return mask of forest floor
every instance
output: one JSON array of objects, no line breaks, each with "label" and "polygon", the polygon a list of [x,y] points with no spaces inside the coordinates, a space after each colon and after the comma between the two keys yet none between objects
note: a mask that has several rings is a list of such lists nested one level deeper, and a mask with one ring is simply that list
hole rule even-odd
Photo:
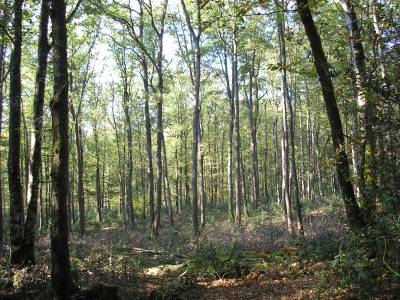
[{"label": "forest floor", "polygon": [[[104,227],[92,224],[84,238],[73,235],[70,240],[71,263],[74,281],[80,289],[86,289],[98,283],[117,287],[119,296],[123,299],[292,299],[325,298],[359,298],[350,288],[342,284],[343,274],[337,271],[337,257],[347,232],[343,212],[331,207],[325,207],[306,212],[304,218],[305,237],[301,239],[289,236],[286,231],[285,223],[281,217],[265,213],[260,213],[249,218],[244,218],[243,225],[239,228],[227,220],[222,210],[208,216],[208,223],[197,238],[192,238],[189,212],[175,217],[175,225],[169,226],[165,218],[158,238],[150,238],[146,233],[146,221],[139,222],[137,230],[127,231],[114,226]],[[4,256],[0,262],[0,293],[19,293],[25,295],[27,299],[46,299],[50,297],[49,241],[47,236],[39,237],[37,253],[38,263],[32,270],[25,269],[14,273],[13,278],[9,278]],[[393,292],[376,298],[395,298]]]}]

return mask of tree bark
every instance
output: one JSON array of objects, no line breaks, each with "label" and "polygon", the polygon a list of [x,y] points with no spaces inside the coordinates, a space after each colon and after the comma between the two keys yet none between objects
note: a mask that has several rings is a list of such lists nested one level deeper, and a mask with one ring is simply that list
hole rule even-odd
[{"label": "tree bark", "polygon": [[193,109],[192,128],[193,132],[192,143],[192,178],[191,182],[192,204],[192,225],[194,234],[199,233],[198,208],[198,187],[197,183],[198,179],[198,166],[197,162],[198,158],[199,146],[200,112],[200,94],[201,64],[200,41],[200,37],[203,29],[202,26],[201,11],[202,9],[200,1],[195,1],[195,16],[196,32],[191,20],[184,0],[181,0],[181,2],[187,25],[191,36],[193,51],[193,75],[191,74],[193,89]]},{"label": "tree bark", "polygon": [[23,0],[15,0],[13,7],[14,18],[12,23],[14,35],[13,38],[13,48],[10,59],[10,82],[9,125],[9,141],[8,164],[9,187],[10,199],[10,234],[11,250],[10,265],[21,265],[23,260],[23,224],[24,220],[22,186],[21,181],[20,158],[21,136],[20,137],[21,117],[21,59],[22,37],[22,10]]},{"label": "tree bark", "polygon": [[329,122],[331,128],[332,140],[335,152],[336,168],[344,202],[348,221],[351,228],[355,229],[365,226],[361,216],[360,209],[356,201],[352,183],[349,179],[349,164],[348,159],[344,145],[344,138],[340,115],[338,109],[328,63],[323,49],[320,37],[315,25],[309,5],[308,0],[297,0],[298,11],[311,47],[315,66],[318,74]]},{"label": "tree bark", "polygon": [[[4,89],[4,83],[6,79],[5,76],[5,63],[6,51],[7,47],[5,42],[5,38],[6,34],[4,30],[5,29],[1,29],[1,34],[0,55],[0,143],[2,139],[2,130],[3,110],[4,92],[3,87]],[[0,247],[3,243],[4,238],[3,219],[3,179],[0,174]],[[7,0],[4,0],[3,16],[2,20],[3,24],[7,24],[8,20],[8,4]],[[2,162],[2,156],[0,152],[0,159]],[[1,174],[1,168],[0,171]]]},{"label": "tree bark", "polygon": [[52,169],[51,173],[52,177],[51,214],[52,218],[51,229],[51,246],[52,278],[52,286],[58,299],[67,299],[72,290],[72,281],[70,271],[69,249],[68,242],[68,226],[67,205],[69,173],[68,146],[68,72],[67,45],[67,34],[65,14],[66,8],[64,0],[52,0],[51,5],[51,18],[53,39],[54,43],[53,54],[54,82],[54,95],[51,105],[52,127],[53,138],[52,149]]},{"label": "tree bark", "polygon": [[34,114],[34,131],[32,135],[32,152],[30,165],[28,203],[26,219],[24,225],[24,239],[23,243],[24,259],[25,264],[35,263],[34,245],[35,241],[38,199],[39,195],[40,171],[42,159],[41,155],[42,141],[43,113],[48,55],[50,49],[48,41],[49,4],[49,0],[42,0],[39,30],[38,53],[38,66],[36,71],[35,86],[35,91],[33,108]]},{"label": "tree bark", "polygon": [[206,194],[205,189],[204,168],[204,153],[203,134],[203,130],[201,124],[200,124],[199,133],[200,151],[199,155],[200,181],[200,223],[203,228],[206,224],[206,211],[205,213],[206,205]]},{"label": "tree bark", "polygon": [[301,206],[301,202],[299,189],[297,171],[296,157],[295,144],[295,118],[293,110],[292,101],[290,98],[288,102],[289,120],[290,143],[291,157],[291,166],[292,178],[294,193],[296,209],[297,219],[297,230],[300,235],[304,235]]},{"label": "tree bark", "polygon": [[173,213],[172,199],[168,171],[167,157],[165,141],[164,136],[163,135],[162,145],[163,151],[163,166],[164,188],[166,192],[166,201],[168,205],[168,214],[169,224],[172,225],[174,224]]},{"label": "tree bark", "polygon": [[114,88],[112,91],[112,114],[113,118],[112,123],[112,127],[114,128],[117,147],[118,165],[119,174],[120,194],[120,212],[122,215],[125,227],[126,227],[127,223],[125,211],[125,179],[122,161],[121,156],[122,158],[120,142],[120,137],[115,116],[114,107],[115,96],[114,93]]},{"label": "tree bark", "polygon": [[84,156],[82,140],[82,131],[81,127],[79,123],[79,112],[76,112],[72,103],[70,103],[70,110],[73,117],[76,149],[77,167],[77,196],[78,200],[79,222],[79,235],[84,236],[86,231],[85,227],[85,211],[84,190],[84,182],[83,184],[84,176],[84,161],[83,163]]},{"label": "tree bark", "polygon": [[242,189],[240,161],[241,161],[240,148],[240,119],[239,114],[240,110],[239,105],[239,94],[238,71],[238,64],[237,41],[237,30],[236,25],[232,33],[233,50],[232,59],[233,57],[232,68],[232,87],[234,100],[235,114],[235,123],[234,121],[235,129],[235,173],[236,177],[235,179],[236,197],[235,218],[235,222],[237,225],[241,225],[241,215]]},{"label": "tree bark", "polygon": [[[250,147],[252,162],[252,193],[253,205],[257,208],[259,204],[259,179],[258,164],[257,141],[257,121],[254,116],[253,109],[254,111],[253,96],[253,81],[255,70],[254,71],[255,65],[255,55],[256,57],[255,50],[252,54],[250,75],[249,82],[249,91],[247,99],[249,114],[249,123],[251,140]],[[255,100],[258,101],[258,99]]]},{"label": "tree bark", "polygon": [[148,68],[146,59],[143,56],[142,61],[143,74],[144,96],[144,102],[145,120],[146,142],[147,169],[147,176],[149,196],[149,214],[150,218],[149,222],[152,234],[155,234],[154,221],[155,221],[154,202],[154,181],[153,162],[152,145],[151,126],[149,104],[149,91],[148,72]]},{"label": "tree bark", "polygon": [[123,108],[125,116],[126,125],[127,145],[126,177],[125,186],[126,184],[125,205],[126,205],[129,218],[129,225],[131,229],[134,229],[136,225],[135,222],[135,214],[133,206],[132,184],[133,162],[133,143],[132,128],[130,116],[129,103],[129,96],[128,87],[127,74],[125,74],[124,83]]},{"label": "tree bark", "polygon": [[96,198],[97,210],[98,218],[99,222],[102,222],[102,201],[101,188],[101,184],[100,163],[99,144],[98,131],[97,124],[98,123],[94,124],[94,131],[95,147],[96,167]]},{"label": "tree bark", "polygon": [[362,204],[362,211],[366,222],[371,222],[372,214],[376,207],[375,156],[375,141],[373,132],[372,115],[372,106],[365,64],[365,57],[362,42],[361,32],[358,23],[353,4],[351,0],[339,0],[344,12],[347,29],[350,36],[350,44],[353,63],[355,71],[357,93],[358,115],[358,128],[360,136],[360,181],[360,188]]},{"label": "tree bark", "polygon": [[279,60],[281,68],[280,73],[281,86],[282,106],[282,166],[282,190],[283,200],[285,204],[286,211],[287,227],[288,232],[291,234],[293,233],[293,225],[290,192],[289,167],[289,147],[288,143],[289,141],[288,135],[287,120],[287,110],[288,104],[290,100],[288,90],[286,68],[286,53],[284,35],[284,29],[285,23],[284,18],[282,14],[280,14],[277,21],[278,27],[278,32],[280,48],[280,58]]}]

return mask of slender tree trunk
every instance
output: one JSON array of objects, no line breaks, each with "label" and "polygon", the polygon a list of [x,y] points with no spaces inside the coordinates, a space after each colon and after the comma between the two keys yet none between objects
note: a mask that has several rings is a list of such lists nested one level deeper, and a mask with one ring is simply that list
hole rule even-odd
[{"label": "slender tree trunk", "polygon": [[24,220],[22,186],[21,181],[20,158],[21,136],[20,137],[21,117],[21,59],[22,37],[22,10],[23,0],[15,0],[13,7],[14,18],[12,25],[14,34],[13,39],[13,48],[10,59],[10,80],[9,113],[9,140],[8,163],[9,188],[10,198],[10,234],[11,250],[10,265],[21,265],[23,258],[23,224]]},{"label": "slender tree trunk", "polygon": [[186,206],[189,205],[190,201],[189,185],[189,181],[188,168],[189,168],[188,164],[187,153],[188,153],[187,148],[187,136],[186,131],[184,134],[183,132],[184,138],[184,150],[185,164],[184,168],[185,184],[185,204]]},{"label": "slender tree trunk", "polygon": [[249,115],[249,124],[251,140],[250,147],[252,162],[252,193],[253,205],[257,208],[259,204],[259,179],[258,164],[257,141],[257,126],[253,111],[254,110],[253,99],[253,82],[255,63],[255,52],[253,52],[252,57],[251,69],[250,73],[249,86],[248,105]]},{"label": "slender tree trunk", "polygon": [[349,164],[344,144],[344,138],[339,111],[337,105],[336,99],[327,60],[323,50],[320,37],[313,20],[308,0],[297,0],[298,11],[311,47],[315,66],[318,74],[329,122],[330,124],[333,144],[335,152],[336,167],[339,181],[345,206],[347,218],[351,228],[355,229],[363,226],[364,224],[360,213],[360,209],[356,201],[352,183],[349,180],[350,171],[349,170]]},{"label": "slender tree trunk", "polygon": [[[146,208],[147,204],[146,202],[147,196],[146,189],[145,172],[145,168],[144,164],[143,159],[142,143],[140,137],[138,140],[138,145],[140,156],[140,165],[141,191],[141,195],[143,198],[142,206],[143,204],[142,211],[142,217],[144,221],[146,218]],[[141,127],[139,124],[139,132],[140,136],[142,134]]]},{"label": "slender tree trunk", "polygon": [[54,96],[51,104],[52,126],[53,139],[52,150],[52,187],[51,206],[52,210],[51,237],[52,286],[58,299],[67,299],[72,290],[72,281],[70,271],[69,249],[68,242],[68,232],[67,205],[69,173],[68,158],[68,73],[67,46],[67,33],[65,15],[66,9],[64,0],[52,0],[51,5],[51,14],[52,32],[54,44],[53,52],[54,76]]},{"label": "slender tree trunk", "polygon": [[149,100],[149,91],[148,78],[147,63],[143,61],[143,79],[144,83],[145,113],[146,142],[147,166],[147,174],[149,197],[149,210],[151,229],[153,232],[154,228],[155,213],[154,210],[154,184],[153,161],[152,148],[151,125],[150,121]]},{"label": "slender tree trunk", "polygon": [[288,104],[289,118],[290,145],[291,151],[291,170],[293,178],[293,185],[295,201],[297,218],[297,230],[300,235],[304,235],[303,223],[302,219],[301,202],[299,188],[298,184],[297,167],[296,162],[295,139],[295,118],[292,106],[292,102],[289,98]]},{"label": "slender tree trunk", "polygon": [[308,201],[312,202],[313,203],[315,202],[314,183],[314,179],[312,166],[313,158],[313,138],[312,140],[313,128],[311,114],[311,106],[310,102],[311,102],[310,96],[308,90],[308,86],[306,86],[307,92],[307,139],[308,143],[307,152],[308,156],[307,167],[307,191]]},{"label": "slender tree trunk", "polygon": [[199,158],[200,178],[200,219],[201,225],[203,228],[206,224],[206,211],[205,213],[206,205],[206,194],[205,189],[204,168],[204,153],[203,134],[201,124],[199,124],[200,126],[199,131],[200,149],[199,153],[200,159]]},{"label": "slender tree trunk", "polygon": [[23,247],[25,264],[35,263],[35,258],[34,249],[36,229],[38,199],[39,195],[40,175],[40,170],[42,161],[42,157],[41,153],[42,149],[42,138],[43,116],[44,101],[46,77],[48,53],[50,49],[48,42],[49,0],[42,0],[39,30],[38,53],[38,66],[36,71],[35,86],[35,92],[33,109],[34,113],[34,132],[32,135],[32,158],[30,164],[28,202],[27,213],[24,228],[24,243]]},{"label": "slender tree trunk", "polygon": [[306,194],[305,191],[305,179],[304,181],[305,173],[305,154],[304,147],[305,149],[304,143],[303,124],[303,111],[301,103],[300,106],[299,118],[300,128],[300,133],[299,131],[300,136],[300,140],[301,164],[301,194],[303,199],[304,199]]},{"label": "slender tree trunk", "polygon": [[288,104],[290,100],[288,90],[286,70],[286,53],[284,35],[284,29],[285,23],[283,15],[278,15],[278,30],[280,49],[280,64],[282,67],[280,72],[281,82],[282,106],[282,178],[282,193],[286,209],[287,228],[289,233],[292,234],[293,232],[293,225],[291,205],[290,192],[289,167],[289,153],[287,119],[287,110]]},{"label": "slender tree trunk", "polygon": [[238,62],[237,43],[237,39],[236,35],[237,28],[235,27],[232,33],[233,49],[232,77],[232,87],[234,99],[235,115],[235,171],[236,178],[235,182],[236,194],[235,222],[237,225],[241,225],[241,205],[242,199],[241,195],[242,191],[241,185],[242,185],[241,179],[240,156],[240,125],[239,121],[240,119],[239,114],[240,110],[239,105],[239,94],[238,71]]},{"label": "slender tree trunk", "polygon": [[[314,144],[315,154],[315,166],[317,177],[316,179],[317,183],[320,201],[324,200],[324,195],[322,178],[324,178],[322,174],[321,167],[321,161],[319,147],[320,147],[319,142],[319,136],[320,130],[319,125],[318,126],[315,130]],[[317,124],[319,124],[319,119],[318,121],[317,119]],[[315,120],[314,123],[315,125]]]},{"label": "slender tree trunk", "polygon": [[129,218],[129,225],[131,229],[134,229],[136,225],[135,222],[135,214],[133,206],[132,184],[133,164],[133,145],[132,128],[130,116],[130,112],[128,104],[129,98],[127,76],[125,73],[124,92],[123,100],[124,102],[124,111],[126,123],[127,147],[127,159],[126,163],[127,167],[126,172],[126,179],[125,184],[126,188],[125,201],[126,201],[125,205],[126,205]]},{"label": "slender tree trunk", "polygon": [[[280,184],[279,160],[279,153],[278,132],[278,117],[276,116],[274,121],[273,130],[275,149],[274,154],[274,158],[275,188],[275,194],[277,203],[282,207],[284,207],[284,206],[281,195]],[[283,209],[283,213],[285,216],[286,212],[286,209]]]},{"label": "slender tree trunk", "polygon": [[115,137],[117,146],[118,166],[119,173],[120,193],[120,212],[122,215],[125,226],[125,228],[127,224],[125,210],[125,184],[124,173],[123,169],[121,148],[120,141],[120,136],[117,125],[115,116],[114,107],[114,89],[112,92],[113,101],[112,108],[112,117],[113,115],[112,125],[114,129],[115,133]]},{"label": "slender tree trunk", "polygon": [[363,212],[365,221],[369,222],[375,209],[376,204],[375,159],[374,155],[375,151],[375,140],[373,132],[372,115],[372,106],[366,71],[364,50],[362,42],[361,32],[358,23],[353,4],[351,0],[339,0],[344,11],[347,29],[350,36],[350,43],[353,63],[355,71],[357,92],[358,116],[358,126],[360,137],[360,163],[361,167],[360,171],[360,188],[363,207]]},{"label": "slender tree trunk", "polygon": [[29,171],[31,157],[30,159],[30,141],[29,136],[26,119],[25,116],[25,110],[23,100],[21,103],[22,129],[23,127],[23,157],[21,157],[21,169],[22,169],[24,173],[23,180],[23,195],[24,211],[24,215],[26,214],[26,210],[28,201],[28,193],[29,179],[29,175],[30,169]]},{"label": "slender tree trunk", "polygon": [[[1,33],[0,38],[1,36],[0,53],[0,143],[2,139],[2,128],[3,112],[4,90],[3,92],[5,77],[5,59],[6,55],[5,32],[3,29],[0,29]],[[0,247],[3,243],[4,238],[3,219],[3,179],[1,175],[1,167],[0,169]],[[4,0],[3,15],[2,20],[3,24],[7,24],[8,20],[8,1]],[[0,150],[0,161],[4,160],[3,159]]]},{"label": "slender tree trunk", "polygon": [[268,137],[268,123],[266,119],[265,124],[265,141],[264,160],[263,166],[264,178],[264,192],[265,204],[268,205],[270,200],[269,197],[269,188],[267,170],[268,158],[269,154],[268,145],[269,138]]},{"label": "slender tree trunk", "polygon": [[159,91],[157,102],[157,142],[156,159],[157,173],[156,196],[156,209],[154,227],[154,234],[158,236],[158,232],[160,225],[161,208],[162,200],[162,180],[163,176],[162,167],[162,150],[163,128],[163,122],[162,118],[163,102],[162,92]]},{"label": "slender tree trunk", "polygon": [[242,190],[243,208],[244,212],[246,216],[249,216],[248,201],[247,187],[246,176],[246,170],[244,166],[243,160],[243,156],[241,156],[241,160],[240,165],[241,169],[241,173],[242,179],[241,177],[242,183]]},{"label": "slender tree trunk", "polygon": [[164,183],[164,188],[166,192],[166,198],[168,206],[168,214],[169,224],[174,225],[172,200],[171,191],[169,180],[168,170],[167,157],[165,141],[164,136],[163,137],[162,143],[163,151],[163,163]]},{"label": "slender tree trunk", "polygon": [[228,176],[227,180],[228,188],[228,196],[229,214],[233,221],[235,219],[233,205],[234,192],[233,181],[233,139],[234,123],[235,119],[234,100],[231,96],[229,100],[230,104],[230,119],[229,123],[228,142]]},{"label": "slender tree trunk", "polygon": [[[141,61],[142,67],[142,72],[144,91],[144,104],[145,120],[146,142],[147,169],[147,176],[149,196],[149,212],[150,218],[149,222],[151,231],[153,235],[157,234],[155,226],[155,215],[154,192],[154,182],[153,163],[152,144],[151,125],[149,103],[150,94],[149,91],[148,65],[144,52],[142,53],[142,57]],[[140,26],[140,36],[143,41],[144,28],[143,18],[142,16]],[[141,14],[143,14],[142,7],[141,9]]]},{"label": "slender tree trunk", "polygon": [[77,197],[78,201],[79,221],[79,234],[83,237],[85,234],[85,212],[84,189],[84,182],[83,184],[84,176],[83,150],[82,139],[82,131],[81,127],[79,123],[79,119],[78,112],[75,111],[74,106],[70,102],[70,110],[73,117],[74,124],[75,140],[76,147],[77,167],[77,174],[78,178],[77,185]]},{"label": "slender tree trunk", "polygon": [[102,203],[101,188],[101,184],[100,163],[99,144],[98,131],[97,124],[95,124],[94,127],[95,150],[96,162],[96,198],[97,210],[98,218],[99,222],[102,222]]},{"label": "slender tree trunk", "polygon": [[174,153],[175,157],[175,191],[175,202],[176,212],[178,215],[180,211],[179,198],[179,186],[180,172],[179,174],[180,167],[179,169],[178,154],[178,147],[176,144]]}]

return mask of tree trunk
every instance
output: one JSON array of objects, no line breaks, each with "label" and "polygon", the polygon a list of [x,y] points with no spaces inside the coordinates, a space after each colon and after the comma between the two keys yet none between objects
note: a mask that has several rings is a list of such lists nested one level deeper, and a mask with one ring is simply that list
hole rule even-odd
[{"label": "tree trunk", "polygon": [[166,192],[166,199],[168,206],[168,214],[169,224],[172,225],[174,224],[173,213],[172,201],[171,190],[169,180],[168,170],[167,157],[165,141],[164,136],[163,137],[162,143],[163,151],[163,170],[164,176],[163,174],[164,180],[164,188]]},{"label": "tree trunk", "polygon": [[187,136],[186,132],[183,133],[184,139],[184,151],[185,163],[184,167],[185,185],[185,204],[186,206],[189,205],[190,201],[189,185],[189,181],[188,168],[189,168],[188,164],[187,153],[188,153],[187,148]]},{"label": "tree trunk", "polygon": [[14,34],[13,41],[13,48],[10,59],[10,74],[9,119],[9,140],[8,163],[9,188],[10,198],[10,234],[11,250],[10,265],[21,265],[23,258],[23,224],[24,220],[22,187],[21,182],[20,159],[21,135],[20,137],[21,117],[21,59],[22,37],[22,10],[23,0],[15,0],[13,8],[14,16],[12,25]]},{"label": "tree trunk", "polygon": [[163,137],[162,104],[162,97],[159,93],[157,101],[157,142],[156,159],[157,173],[156,196],[156,207],[154,227],[154,234],[158,236],[158,232],[160,225],[161,208],[162,200],[162,180],[163,176],[162,167],[162,141]]},{"label": "tree trunk", "polygon": [[352,183],[349,179],[349,164],[348,159],[344,145],[344,138],[339,111],[338,109],[328,63],[322,47],[321,39],[314,23],[309,5],[308,0],[297,0],[298,11],[311,47],[315,66],[318,74],[329,122],[330,124],[333,144],[335,152],[336,168],[344,202],[348,221],[351,228],[354,229],[362,227],[364,223],[361,217],[360,209],[356,201]]},{"label": "tree trunk", "polygon": [[123,99],[124,103],[123,107],[125,116],[126,123],[127,147],[126,176],[125,187],[126,185],[125,204],[127,209],[129,220],[129,225],[131,229],[134,229],[136,225],[135,222],[135,214],[133,206],[132,184],[133,162],[133,145],[132,128],[130,116],[130,112],[128,104],[129,100],[128,85],[126,74],[125,73],[124,86],[124,92]]},{"label": "tree trunk", "polygon": [[198,190],[197,186],[198,170],[197,160],[198,160],[199,135],[200,119],[200,73],[201,69],[200,64],[200,41],[198,37],[194,41],[194,48],[195,52],[194,57],[195,64],[194,93],[193,119],[192,124],[193,130],[192,153],[192,216],[192,220],[193,230],[196,235],[198,232]]},{"label": "tree trunk", "polygon": [[283,200],[285,204],[286,209],[287,229],[290,234],[294,233],[293,232],[293,225],[291,205],[290,192],[289,167],[289,148],[288,144],[289,138],[288,139],[287,116],[287,110],[288,104],[290,100],[288,90],[286,70],[286,53],[284,35],[284,29],[285,23],[283,15],[278,15],[278,30],[280,49],[280,59],[279,59],[281,67],[280,74],[281,84],[282,106],[282,190]]},{"label": "tree trunk", "polygon": [[[0,143],[2,139],[3,104],[4,98],[4,92],[3,90],[5,78],[5,69],[4,65],[5,65],[6,50],[5,37],[6,33],[5,33],[4,29],[0,29],[1,33],[0,38],[1,36],[0,53]],[[3,244],[4,237],[3,228],[3,179],[1,175],[0,175],[0,246]],[[7,24],[8,20],[8,4],[7,0],[5,0],[3,10],[3,16],[2,20],[3,24]],[[0,154],[0,161],[4,161],[3,160],[1,153]],[[0,174],[2,173],[1,167],[0,169]]]},{"label": "tree trunk", "polygon": [[372,106],[365,64],[365,57],[362,42],[361,32],[358,23],[353,5],[351,0],[339,0],[344,11],[347,29],[349,33],[352,58],[355,71],[357,92],[358,116],[358,127],[360,138],[360,163],[361,167],[360,171],[360,186],[363,214],[366,222],[371,222],[372,213],[375,209],[376,204],[375,159],[374,155],[375,151],[375,142],[372,123]]},{"label": "tree trunk", "polygon": [[126,227],[127,224],[125,210],[125,183],[122,159],[120,140],[120,136],[117,125],[114,109],[114,103],[115,99],[114,88],[112,91],[112,127],[114,128],[117,147],[118,165],[119,174],[120,192],[120,212],[122,215],[125,227]]},{"label": "tree trunk", "polygon": [[[270,200],[269,197],[269,187],[267,171],[268,158],[269,154],[268,141],[269,141],[268,134],[268,123],[266,119],[265,122],[265,142],[264,161],[263,165],[264,181],[264,192],[265,204],[268,205]],[[267,112],[266,105],[265,107],[265,113]]]},{"label": "tree trunk", "polygon": [[236,199],[235,218],[235,222],[237,225],[241,225],[241,215],[242,189],[240,161],[240,122],[239,124],[240,119],[239,114],[240,110],[239,105],[239,94],[238,71],[238,64],[237,41],[236,32],[237,30],[236,25],[232,33],[233,50],[232,75],[232,87],[234,100],[235,114],[235,123],[234,121],[235,129],[235,171],[236,179],[235,177]]},{"label": "tree trunk", "polygon": [[303,124],[303,111],[301,103],[300,106],[299,118],[300,128],[300,133],[299,131],[300,137],[300,142],[301,162],[301,195],[304,200],[305,197],[305,183],[304,179],[305,175],[305,154],[304,147],[305,149],[304,143]]},{"label": "tree trunk", "polygon": [[76,149],[77,167],[77,174],[78,178],[77,185],[77,197],[78,201],[79,221],[79,234],[84,237],[85,233],[85,212],[84,191],[84,166],[83,159],[84,152],[83,154],[82,135],[82,131],[81,127],[79,123],[79,119],[78,112],[76,112],[72,103],[70,103],[70,110],[73,117]]},{"label": "tree trunk", "polygon": [[150,221],[149,219],[151,229],[153,234],[155,233],[154,223],[155,219],[154,204],[154,183],[153,162],[152,147],[151,126],[149,104],[149,89],[148,76],[147,63],[144,58],[142,62],[143,74],[144,94],[145,106],[144,104],[145,116],[146,145],[147,163],[147,174],[149,197],[149,209]]},{"label": "tree trunk", "polygon": [[298,184],[297,167],[296,161],[295,140],[295,118],[292,106],[292,102],[289,98],[288,104],[289,118],[290,145],[291,151],[291,170],[293,178],[292,182],[293,182],[294,195],[295,199],[297,219],[297,230],[300,235],[304,235],[303,223],[302,219],[301,202],[299,188]]},{"label": "tree trunk", "polygon": [[54,44],[53,52],[54,84],[54,96],[51,104],[52,126],[53,139],[52,150],[52,187],[51,206],[52,210],[51,237],[52,285],[58,299],[67,299],[72,290],[72,281],[70,271],[69,249],[68,242],[68,232],[67,205],[69,173],[68,162],[68,73],[67,46],[67,33],[65,16],[66,10],[64,0],[52,0],[51,5],[51,14],[52,32]]},{"label": "tree trunk", "polygon": [[228,135],[228,176],[227,180],[228,188],[228,196],[229,214],[233,221],[235,219],[233,205],[233,197],[234,192],[233,181],[233,136],[235,117],[235,113],[234,98],[233,98],[231,93],[229,91],[228,98],[229,98],[230,112],[229,128]]},{"label": "tree trunk", "polygon": [[[282,207],[284,207],[284,206],[281,195],[281,191],[279,183],[280,182],[279,161],[279,153],[278,132],[278,116],[276,116],[274,122],[273,127],[274,143],[275,149],[274,154],[274,158],[275,188],[275,194],[277,203]],[[286,210],[284,208],[283,210],[283,214],[286,214]]]},{"label": "tree trunk", "polygon": [[177,146],[176,144],[174,153],[175,157],[175,202],[176,212],[178,215],[180,211],[179,198],[179,184],[180,172],[179,174],[180,167],[179,169],[178,154]]},{"label": "tree trunk", "polygon": [[34,248],[36,229],[38,198],[39,197],[40,171],[42,159],[41,155],[42,141],[43,113],[45,90],[48,55],[50,48],[48,44],[49,0],[42,0],[39,30],[38,53],[38,66],[36,71],[35,86],[35,92],[33,108],[34,114],[34,132],[32,135],[32,152],[30,165],[28,201],[27,213],[24,228],[24,243],[23,247],[25,264],[35,263]]},{"label": "tree trunk", "polygon": [[204,168],[204,153],[203,134],[203,130],[201,124],[199,124],[200,126],[199,131],[200,149],[199,153],[200,159],[199,158],[200,170],[200,222],[203,228],[206,224],[206,211],[205,213],[206,205],[206,194],[205,189]]},{"label": "tree trunk", "polygon": [[101,184],[100,163],[99,145],[99,141],[98,134],[97,122],[94,126],[94,132],[95,146],[96,166],[96,198],[97,210],[98,218],[99,222],[102,222],[102,205]]},{"label": "tree trunk", "polygon": [[251,139],[250,148],[252,163],[252,193],[253,205],[257,208],[259,204],[259,179],[258,164],[257,141],[257,126],[253,111],[254,110],[253,99],[253,82],[255,63],[255,51],[252,55],[252,60],[250,73],[249,86],[248,104],[249,116],[249,123],[250,133]]},{"label": "tree trunk", "polygon": [[25,110],[23,101],[21,101],[21,115],[22,119],[23,137],[23,157],[21,157],[21,169],[22,169],[24,173],[23,180],[23,196],[24,212],[24,216],[26,213],[26,209],[28,201],[28,194],[29,176],[30,154],[30,141],[29,136],[26,119],[25,116]]}]

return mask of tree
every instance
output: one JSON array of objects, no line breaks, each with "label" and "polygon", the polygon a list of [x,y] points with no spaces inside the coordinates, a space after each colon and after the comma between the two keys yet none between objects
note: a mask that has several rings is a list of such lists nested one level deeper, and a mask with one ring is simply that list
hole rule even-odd
[{"label": "tree", "polygon": [[21,60],[22,38],[22,10],[23,0],[15,0],[13,6],[13,30],[14,34],[13,39],[13,48],[10,60],[10,96],[9,131],[8,173],[9,179],[10,205],[10,232],[11,252],[10,263],[13,265],[21,265],[23,261],[23,226],[24,218],[20,163],[20,152],[21,138],[20,134],[21,120]]},{"label": "tree", "polygon": [[279,14],[277,22],[280,49],[279,54],[280,74],[281,86],[281,93],[282,101],[281,99],[282,113],[282,140],[281,144],[282,158],[282,189],[284,212],[287,222],[287,228],[289,233],[292,234],[293,232],[293,225],[290,192],[289,165],[289,143],[287,123],[287,109],[290,100],[289,96],[286,72],[286,53],[284,33],[285,22],[282,14]]},{"label": "tree", "polygon": [[[2,138],[2,133],[3,123],[2,125],[3,117],[4,90],[4,82],[6,81],[5,62],[7,46],[6,39],[6,34],[5,29],[1,28],[0,31],[1,32],[0,37],[1,40],[0,45],[0,142]],[[3,180],[1,175],[0,178],[0,246],[3,242],[3,236],[4,238],[3,229],[3,201],[4,203],[3,194]],[[8,21],[8,2],[9,1],[5,0],[3,5],[3,14],[1,22],[6,25]]]},{"label": "tree", "polygon": [[53,51],[54,93],[53,98],[50,104],[52,120],[52,133],[53,137],[52,148],[52,161],[51,172],[52,180],[51,213],[52,220],[51,227],[51,253],[52,275],[52,286],[58,299],[68,299],[68,295],[72,292],[72,281],[70,271],[69,249],[68,242],[68,227],[67,204],[69,179],[68,134],[68,68],[67,47],[66,8],[64,0],[51,0],[51,15],[53,40],[54,44]]},{"label": "tree", "polygon": [[313,20],[308,0],[297,0],[298,11],[311,47],[314,60],[315,67],[318,74],[327,113],[330,125],[335,155],[336,168],[343,199],[345,206],[347,218],[350,226],[354,229],[361,228],[364,224],[360,215],[360,209],[356,201],[353,186],[349,178],[350,172],[348,159],[346,151],[344,147],[344,138],[340,115],[337,105],[334,90],[327,60],[323,50],[321,40]]},{"label": "tree", "polygon": [[[193,70],[192,81],[194,97],[193,102],[193,115],[192,128],[193,132],[192,149],[192,179],[191,183],[192,203],[192,225],[194,234],[198,234],[198,189],[197,185],[198,175],[198,166],[197,162],[198,158],[199,133],[200,125],[200,89],[201,67],[200,39],[202,31],[201,9],[202,9],[200,1],[196,0],[195,5],[195,21],[192,20],[184,0],[181,0],[181,2],[187,26],[188,27],[193,44],[194,51],[193,58]],[[197,28],[194,27],[193,22],[195,22]]]},{"label": "tree", "polygon": [[236,195],[235,222],[237,225],[241,225],[241,216],[242,194],[242,187],[241,168],[240,164],[241,160],[240,149],[241,145],[240,140],[240,119],[239,115],[240,111],[239,104],[239,91],[238,68],[238,54],[237,25],[235,22],[232,32],[232,94],[234,101],[234,105],[235,117],[234,121],[235,135],[235,185]]},{"label": "tree", "polygon": [[38,63],[35,81],[34,112],[34,132],[32,136],[33,145],[29,173],[29,195],[26,219],[24,225],[23,251],[24,253],[24,263],[35,263],[34,249],[36,229],[37,211],[39,192],[40,171],[42,160],[42,138],[43,116],[46,77],[48,54],[50,50],[48,39],[49,4],[49,0],[42,0],[39,30],[38,51]]},{"label": "tree", "polygon": [[344,11],[347,29],[350,36],[350,45],[353,63],[355,71],[355,79],[357,91],[358,119],[358,130],[360,134],[360,185],[363,207],[363,214],[366,222],[371,222],[371,213],[375,210],[376,202],[376,198],[375,167],[375,141],[373,132],[372,115],[372,108],[373,110],[370,88],[369,90],[365,61],[364,46],[363,48],[361,33],[358,23],[353,4],[351,0],[339,0]]}]

